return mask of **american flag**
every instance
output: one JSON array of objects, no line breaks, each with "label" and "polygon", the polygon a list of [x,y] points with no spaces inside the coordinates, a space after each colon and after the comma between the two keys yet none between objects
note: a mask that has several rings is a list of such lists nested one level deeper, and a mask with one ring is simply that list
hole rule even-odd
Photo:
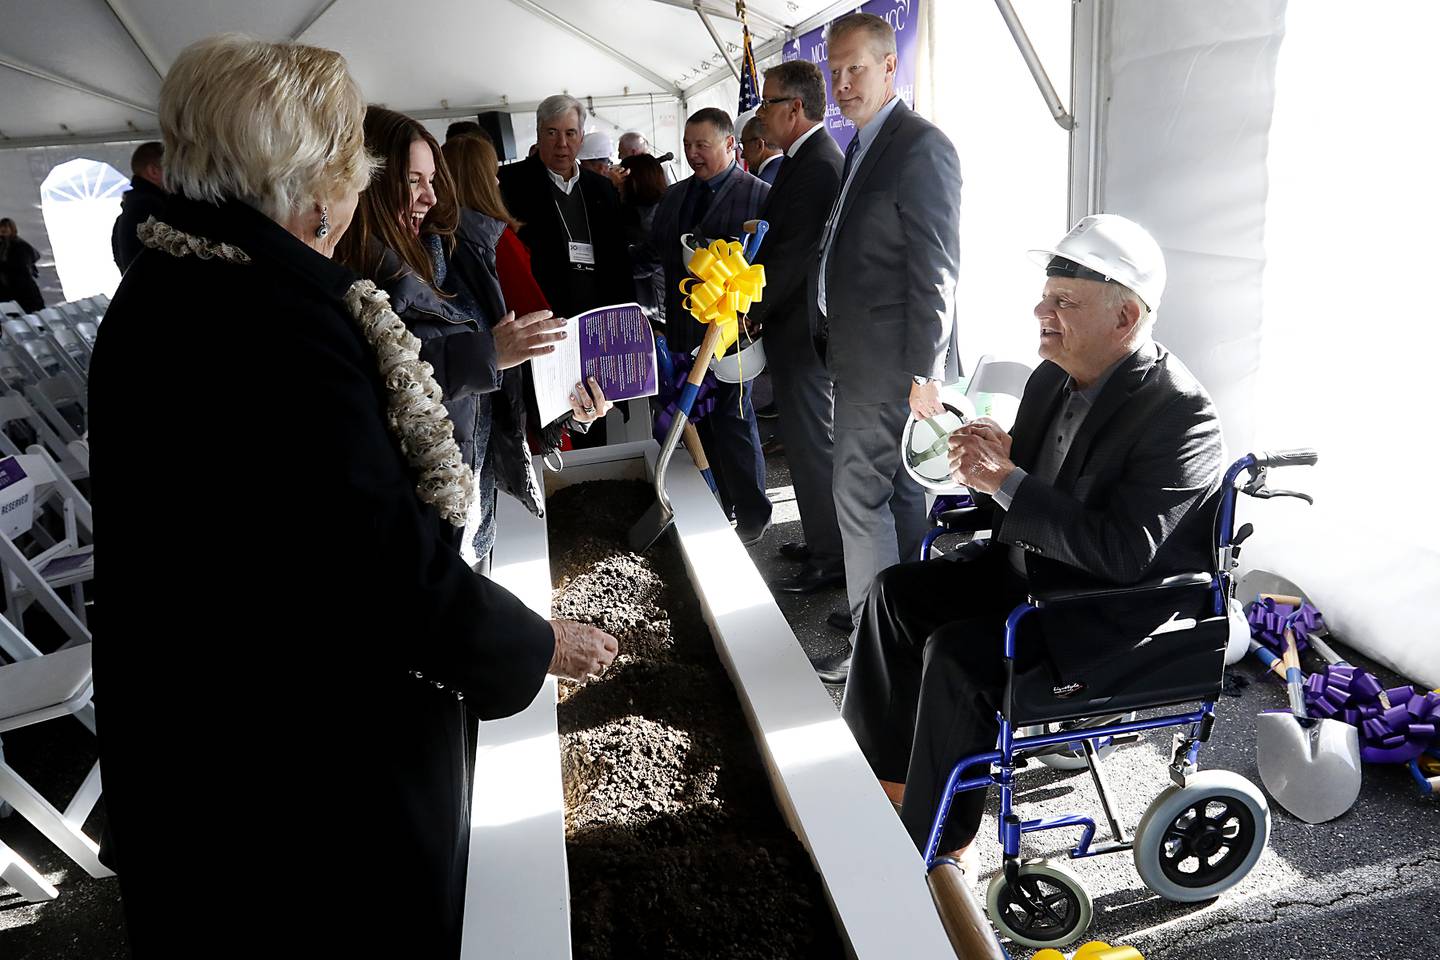
[{"label": "american flag", "polygon": [[739,4],[742,20],[743,44],[740,85],[737,117],[756,108],[760,101],[759,91],[760,87],[757,75],[748,25],[744,20],[744,6]]}]

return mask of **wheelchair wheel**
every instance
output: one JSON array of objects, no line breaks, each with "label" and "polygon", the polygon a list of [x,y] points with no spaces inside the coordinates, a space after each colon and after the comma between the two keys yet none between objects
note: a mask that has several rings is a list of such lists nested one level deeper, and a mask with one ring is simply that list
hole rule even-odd
[{"label": "wheelchair wheel", "polygon": [[[1075,750],[1043,755],[1037,758],[1042,763],[1054,769],[1067,771],[1084,770],[1087,764],[1083,750]],[[1058,721],[1047,724],[1024,726],[1016,730],[1016,737],[1034,736],[1057,732],[1063,727]],[[1097,756],[1103,760],[1116,750],[1118,745],[1108,738],[1097,744]],[[1135,713],[1131,712],[1125,720],[1135,720]]]},{"label": "wheelchair wheel", "polygon": [[1145,885],[1163,897],[1176,902],[1195,902],[1213,898],[1240,882],[1255,865],[1267,845],[1271,824],[1268,806],[1262,793],[1247,779],[1229,771],[1205,771],[1190,777],[1187,787],[1171,786],[1157,796],[1141,819],[1132,847],[1137,871]]},{"label": "wheelchair wheel", "polygon": [[1073,873],[1056,863],[1042,860],[1029,860],[1021,864],[1015,886],[1010,885],[1002,869],[989,884],[986,900],[988,916],[1000,932],[1015,942],[1028,947],[1058,947],[1078,939],[1089,926],[1093,913],[1092,900]]}]

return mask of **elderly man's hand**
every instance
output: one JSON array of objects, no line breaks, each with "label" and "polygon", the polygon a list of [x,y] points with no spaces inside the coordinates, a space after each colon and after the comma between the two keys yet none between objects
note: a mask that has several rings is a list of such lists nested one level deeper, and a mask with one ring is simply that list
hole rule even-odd
[{"label": "elderly man's hand", "polygon": [[597,678],[604,673],[618,652],[618,644],[615,638],[593,626],[569,620],[550,620],[555,637],[555,647],[548,673],[560,677],[581,682]]},{"label": "elderly man's hand", "polygon": [[979,417],[967,423],[959,432],[989,438],[1001,444],[1004,456],[1009,459],[1011,450],[1012,438],[999,423],[988,417]]},{"label": "elderly man's hand", "polygon": [[983,418],[965,425],[953,432],[948,439],[950,473],[955,480],[980,493],[994,494],[1015,466],[1009,458],[1011,437],[993,421]]}]

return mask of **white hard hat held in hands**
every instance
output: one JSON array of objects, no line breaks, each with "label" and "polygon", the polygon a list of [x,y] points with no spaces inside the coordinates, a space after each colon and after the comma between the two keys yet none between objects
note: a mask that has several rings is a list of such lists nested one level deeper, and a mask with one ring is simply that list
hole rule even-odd
[{"label": "white hard hat held in hands", "polygon": [[1112,214],[1097,214],[1083,217],[1054,248],[1030,251],[1031,258],[1047,268],[1047,274],[1053,276],[1063,275],[1119,283],[1134,292],[1153,313],[1158,308],[1166,282],[1166,266],[1160,246],[1147,230],[1127,218]]}]

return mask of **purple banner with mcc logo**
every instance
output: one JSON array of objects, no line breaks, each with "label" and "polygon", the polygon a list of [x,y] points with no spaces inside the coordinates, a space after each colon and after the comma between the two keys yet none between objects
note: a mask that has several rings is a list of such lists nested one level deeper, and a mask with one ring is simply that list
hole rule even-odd
[{"label": "purple banner with mcc logo", "polygon": [[[919,25],[919,4],[925,0],[871,0],[857,6],[856,11],[873,14],[885,20],[895,31],[897,48],[896,93],[913,109]],[[854,124],[842,115],[835,103],[829,85],[828,54],[824,33],[828,24],[801,35],[786,45],[783,56],[784,61],[802,59],[815,63],[827,78],[826,126],[829,132],[843,151],[855,134]]]}]

